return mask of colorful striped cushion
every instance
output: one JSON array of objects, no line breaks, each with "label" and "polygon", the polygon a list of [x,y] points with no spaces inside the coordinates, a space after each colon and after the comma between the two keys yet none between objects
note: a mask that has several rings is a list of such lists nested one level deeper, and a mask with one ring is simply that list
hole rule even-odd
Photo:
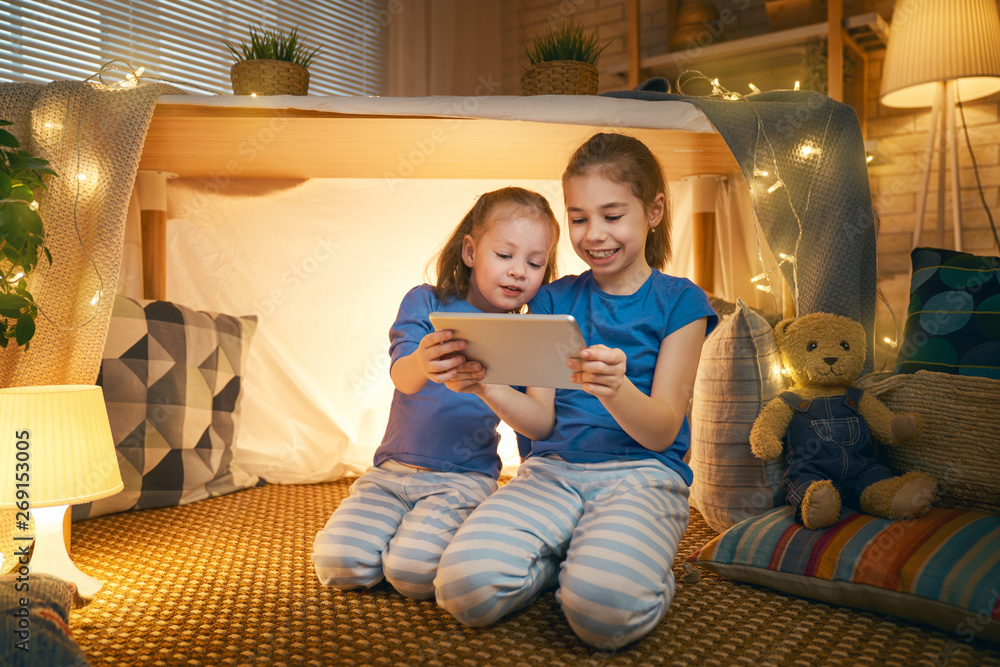
[{"label": "colorful striped cushion", "polygon": [[935,508],[919,519],[891,521],[846,509],[840,521],[825,530],[810,530],[793,521],[793,508],[784,506],[738,524],[688,557],[688,561],[718,574],[821,601],[869,610],[923,623],[972,639],[1000,641],[1000,517],[967,510]]},{"label": "colorful striped cushion", "polygon": [[766,462],[753,457],[749,444],[749,433],[762,405],[778,395],[784,388],[779,356],[771,326],[763,317],[739,300],[733,312],[725,316],[705,341],[694,387],[690,418],[691,432],[690,465],[694,478],[690,495],[690,504],[699,511],[713,529],[719,533],[749,517],[760,514],[784,503],[784,490],[781,482],[784,469],[783,457]]}]

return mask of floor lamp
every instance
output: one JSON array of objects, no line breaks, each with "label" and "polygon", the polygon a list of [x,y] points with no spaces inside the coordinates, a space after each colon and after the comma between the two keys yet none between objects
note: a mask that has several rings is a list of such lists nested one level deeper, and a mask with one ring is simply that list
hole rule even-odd
[{"label": "floor lamp", "polygon": [[995,0],[896,0],[883,69],[880,96],[882,104],[891,107],[914,108],[932,106],[932,113],[913,238],[913,247],[919,246],[926,210],[926,200],[935,149],[938,153],[938,247],[944,246],[946,165],[950,155],[951,171],[952,213],[954,220],[954,248],[962,251],[961,187],[958,164],[956,100],[966,102],[1000,91],[1000,18]]}]

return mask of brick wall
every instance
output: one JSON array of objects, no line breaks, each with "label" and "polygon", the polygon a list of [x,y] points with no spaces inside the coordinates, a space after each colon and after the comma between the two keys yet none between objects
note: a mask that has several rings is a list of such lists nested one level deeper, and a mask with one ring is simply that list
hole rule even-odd
[{"label": "brick wall", "polygon": [[[897,338],[901,334],[908,303],[910,250],[931,111],[892,109],[881,105],[878,100],[884,49],[871,54],[867,75],[867,98],[863,105],[858,92],[856,108],[863,108],[867,123],[867,138],[875,140],[881,163],[869,167],[873,204],[879,218],[879,285],[896,316],[895,328],[889,308],[879,303],[877,337]],[[567,18],[597,30],[601,41],[611,41],[600,62],[600,92],[625,88],[626,51],[625,0],[520,0],[504,3],[503,82],[505,94],[518,94],[524,42]],[[987,205],[994,211],[1000,201],[1000,94],[965,104],[965,115]],[[968,149],[960,132],[959,151],[965,251],[997,255],[987,217],[982,207]],[[767,32],[769,28],[764,0],[712,0],[720,12],[729,11],[720,39],[733,40]],[[668,52],[667,35],[669,22],[668,3],[661,0],[640,0],[640,40],[643,59]],[[790,87],[800,63],[790,63],[786,69],[770,68],[768,72],[752,71],[752,57],[746,56],[745,65],[761,84],[762,89]],[[891,19],[894,0],[845,0],[845,17],[878,10],[887,21]],[[936,245],[937,205],[936,173],[932,178],[922,245]],[[946,225],[944,247],[953,247],[950,192],[946,200]],[[875,368],[891,363],[895,350],[879,343]],[[748,93],[738,71],[726,71],[733,83],[729,88]],[[643,76],[661,74],[671,78],[671,72],[643,72]]]}]

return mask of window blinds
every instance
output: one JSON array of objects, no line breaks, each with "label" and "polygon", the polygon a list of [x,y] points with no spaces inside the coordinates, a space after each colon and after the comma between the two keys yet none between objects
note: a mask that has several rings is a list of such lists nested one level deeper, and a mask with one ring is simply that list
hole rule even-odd
[{"label": "window blinds", "polygon": [[[103,65],[111,60],[123,61],[134,68],[145,67],[144,77],[166,81],[193,93],[231,94],[229,71],[233,61],[222,40],[235,44],[248,37],[250,25],[286,32],[297,26],[300,38],[308,47],[323,46],[310,67],[310,95],[380,95],[387,91],[387,0],[271,0],[267,1],[221,0],[214,2],[191,0],[0,0],[0,81],[45,83],[55,79],[85,79],[98,73]],[[111,81],[122,79],[120,72]]]}]

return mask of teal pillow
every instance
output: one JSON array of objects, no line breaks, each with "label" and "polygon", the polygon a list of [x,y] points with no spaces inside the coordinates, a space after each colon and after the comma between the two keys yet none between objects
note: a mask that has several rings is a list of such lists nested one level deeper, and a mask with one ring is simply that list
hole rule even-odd
[{"label": "teal pillow", "polygon": [[916,519],[892,521],[846,509],[839,522],[823,530],[810,530],[794,520],[794,509],[785,505],[737,524],[688,557],[687,561],[724,576],[825,602],[868,610],[926,624],[960,635],[969,641],[975,638],[996,642],[1000,641],[1000,517],[968,510],[932,508],[926,516]]},{"label": "teal pillow", "polygon": [[1000,379],[1000,258],[932,248],[916,248],[911,252],[912,270],[910,301],[903,339],[894,369],[894,374],[914,373],[923,370]]}]

